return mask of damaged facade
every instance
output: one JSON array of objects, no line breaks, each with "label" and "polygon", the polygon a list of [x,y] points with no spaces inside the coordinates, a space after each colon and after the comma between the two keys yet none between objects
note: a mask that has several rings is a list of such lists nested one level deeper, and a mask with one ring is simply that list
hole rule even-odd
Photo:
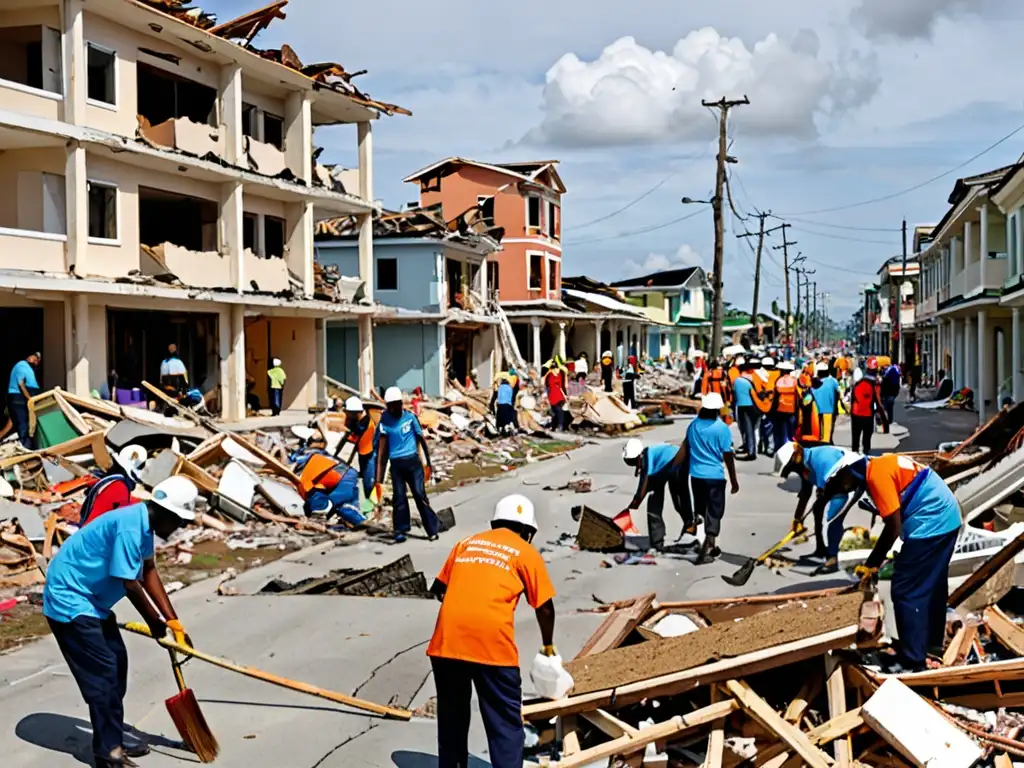
[{"label": "damaged facade", "polygon": [[678,269],[666,270],[616,282],[612,285],[625,295],[627,303],[640,307],[649,318],[663,327],[653,327],[646,340],[648,354],[657,360],[674,353],[687,353],[693,350],[706,350],[709,345],[711,330],[710,318],[713,295],[707,273],[699,266]]},{"label": "damaged facade", "polygon": [[[280,356],[289,375],[284,407],[304,409],[323,398],[327,318],[344,317],[357,327],[361,387],[372,387],[371,306],[355,302],[356,289],[324,292],[314,276],[313,235],[318,220],[350,215],[359,223],[358,259],[350,278],[364,277],[361,296],[371,300],[373,186],[370,120],[404,109],[374,101],[351,85],[351,75],[335,64],[304,65],[290,48],[264,52],[251,47],[252,37],[275,18],[283,18],[284,1],[218,27],[211,16],[175,0],[41,0],[35,3],[0,2],[0,181],[9,199],[0,212],[0,307],[4,371],[30,351],[43,351],[42,386],[61,386],[78,395],[103,388],[116,370],[122,388],[156,380],[168,343],[176,343],[196,384],[229,420],[244,417],[247,377],[265,404],[268,359]],[[314,162],[313,127],[343,123],[357,125],[359,167],[342,178]]]},{"label": "damaged facade", "polygon": [[[399,212],[384,212],[374,221],[374,296],[383,304],[375,314],[374,341],[381,353],[374,358],[375,378],[381,385],[395,385],[408,392],[419,387],[429,396],[443,396],[450,380],[489,389],[502,358],[497,317],[485,260],[499,254],[503,231],[484,216],[476,204],[447,223],[432,212],[418,209]],[[358,221],[352,216],[320,223],[316,232],[318,269],[351,275],[358,262]],[[329,322],[327,330],[327,371],[333,378],[355,387],[358,337],[352,322]]]}]

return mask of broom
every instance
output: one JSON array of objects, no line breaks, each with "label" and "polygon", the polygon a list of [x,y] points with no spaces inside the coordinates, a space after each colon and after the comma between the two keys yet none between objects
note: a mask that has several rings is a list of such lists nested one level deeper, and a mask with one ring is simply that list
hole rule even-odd
[{"label": "broom", "polygon": [[731,575],[722,575],[722,579],[729,584],[737,587],[745,585],[750,578],[756,566],[764,563],[767,559],[787,545],[798,536],[802,537],[806,536],[806,529],[803,529],[803,523],[811,510],[807,509],[800,521],[801,530],[792,530],[778,542],[764,552],[757,558],[748,558],[744,564],[735,572]]},{"label": "broom", "polygon": [[219,752],[219,745],[200,708],[194,692],[186,686],[180,663],[174,650],[168,650],[179,693],[165,700],[166,708],[182,740],[189,749],[196,754],[202,763],[213,763]]}]

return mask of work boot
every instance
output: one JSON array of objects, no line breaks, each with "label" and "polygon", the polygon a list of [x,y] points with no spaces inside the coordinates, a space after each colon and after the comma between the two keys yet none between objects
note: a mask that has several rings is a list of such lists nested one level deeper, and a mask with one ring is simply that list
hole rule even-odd
[{"label": "work boot", "polygon": [[698,517],[684,529],[684,533],[692,536],[696,536],[698,532],[699,526],[701,526],[703,522],[703,518]]},{"label": "work boot", "polygon": [[715,545],[715,537],[711,536],[706,536],[695,564],[700,565],[708,564],[714,561],[721,551]]},{"label": "work boot", "polygon": [[818,567],[812,572],[811,576],[817,576],[837,573],[839,570],[838,561],[838,557],[829,557],[822,565]]},{"label": "work boot", "polygon": [[394,544],[401,544],[407,542],[407,535],[403,532],[395,532],[393,539]]}]

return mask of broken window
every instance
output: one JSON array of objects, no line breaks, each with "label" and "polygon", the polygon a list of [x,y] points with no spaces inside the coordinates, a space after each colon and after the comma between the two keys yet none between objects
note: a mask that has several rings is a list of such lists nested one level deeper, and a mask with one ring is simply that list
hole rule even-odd
[{"label": "broken window", "polygon": [[448,299],[448,306],[465,306],[464,297],[461,295],[463,291],[463,267],[462,262],[452,259],[446,259],[446,275]]},{"label": "broken window", "polygon": [[540,290],[543,286],[543,268],[544,256],[541,254],[529,254],[529,288],[532,290]]},{"label": "broken window", "polygon": [[247,103],[243,103],[242,114],[242,132],[245,137],[256,138],[257,125],[258,121],[258,108],[253,105]]},{"label": "broken window", "polygon": [[88,189],[89,219],[89,237],[95,239],[116,240],[118,236],[117,215],[117,188],[112,185],[93,181],[89,181],[87,185]]},{"label": "broken window", "polygon": [[215,126],[217,122],[217,106],[218,94],[216,90],[197,82],[183,78],[150,65],[139,63],[137,67],[138,97],[138,114],[146,118],[153,127],[171,119],[186,118],[197,124]]},{"label": "broken window", "polygon": [[43,232],[61,235],[67,235],[66,216],[66,191],[65,176],[47,173],[42,173],[43,201],[42,217],[43,223]]},{"label": "broken window", "polygon": [[489,225],[494,225],[494,218],[495,200],[494,196],[478,196],[477,200],[477,204],[480,209],[484,221]]},{"label": "broken window", "polygon": [[259,253],[257,238],[258,217],[255,214],[245,213],[243,216],[243,250],[247,249],[258,255]]},{"label": "broken window", "polygon": [[267,113],[263,113],[263,142],[283,151],[284,147],[284,119]]},{"label": "broken window", "polygon": [[155,189],[139,187],[139,236],[142,244],[152,247],[167,243],[198,252],[213,252],[218,250],[217,224],[219,211],[217,202],[199,198],[195,198]]},{"label": "broken window", "polygon": [[528,215],[527,226],[530,231],[540,231],[541,227],[541,202],[540,198],[534,197],[528,197]]},{"label": "broken window", "polygon": [[117,105],[116,80],[116,55],[114,51],[100,47],[92,43],[87,43],[87,95],[89,100],[100,103],[112,105]]},{"label": "broken window", "polygon": [[37,89],[58,93],[62,93],[60,33],[56,30],[41,26],[0,27],[0,79]]},{"label": "broken window", "polygon": [[489,290],[492,292],[498,291],[500,288],[499,277],[500,279],[500,273],[499,264],[495,261],[489,261],[486,263],[487,273],[487,281]]},{"label": "broken window", "polygon": [[553,260],[549,260],[547,265],[548,267],[548,291],[557,291],[557,263]]},{"label": "broken window", "polygon": [[272,216],[264,216],[264,243],[263,256],[280,258],[284,256],[285,242],[286,223],[284,219]]},{"label": "broken window", "polygon": [[556,240],[560,237],[560,208],[554,202],[547,202],[547,215],[545,223],[547,235]]},{"label": "broken window", "polygon": [[377,274],[377,290],[398,290],[398,263],[397,258],[376,258]]}]

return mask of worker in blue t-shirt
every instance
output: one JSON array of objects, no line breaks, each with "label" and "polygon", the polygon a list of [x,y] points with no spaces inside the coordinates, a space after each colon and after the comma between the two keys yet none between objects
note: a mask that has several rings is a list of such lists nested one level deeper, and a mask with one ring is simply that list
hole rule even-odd
[{"label": "worker in blue t-shirt", "polygon": [[164,539],[194,519],[197,488],[189,479],[176,475],[158,484],[152,491],[152,500],[110,511],[88,523],[68,539],[48,565],[43,596],[43,613],[88,707],[92,728],[92,745],[97,768],[131,765],[130,759],[150,752],[145,744],[124,745],[124,698],[127,686],[127,652],[112,608],[126,596],[148,625],[154,638],[163,638],[169,629],[178,643],[193,645],[169,600],[154,563],[154,534]]},{"label": "worker in blue t-shirt", "polygon": [[666,531],[663,515],[666,486],[672,499],[673,505],[682,518],[685,529],[693,527],[693,516],[689,490],[684,468],[673,464],[680,447],[666,444],[653,445],[645,448],[639,439],[633,438],[627,441],[623,449],[623,459],[627,466],[634,468],[639,479],[636,492],[625,512],[638,509],[644,498],[649,496],[647,506],[649,545],[652,553],[663,551]]},{"label": "worker in blue t-shirt", "polygon": [[743,454],[740,459],[746,461],[755,461],[757,456],[758,430],[761,414],[754,401],[755,389],[752,377],[756,368],[756,363],[744,361],[740,369],[741,373],[737,377],[733,383],[734,401],[742,442],[742,450]]},{"label": "worker in blue t-shirt", "polygon": [[[784,479],[792,472],[796,472],[802,481],[792,527],[793,533],[800,536],[806,529],[803,522],[806,516],[807,506],[813,494],[817,493],[812,510],[815,525],[816,547],[812,557],[824,559],[824,563],[814,571],[813,575],[838,573],[838,557],[841,541],[845,531],[844,522],[847,514],[861,496],[864,491],[854,492],[852,500],[849,494],[839,494],[827,499],[823,492],[830,477],[847,464],[860,459],[862,455],[830,445],[805,447],[796,442],[789,442],[780,449],[775,458],[775,471]],[[827,543],[824,531],[827,526]]]},{"label": "worker in blue t-shirt", "polygon": [[724,466],[728,469],[732,495],[739,492],[731,434],[728,426],[719,418],[724,402],[720,394],[713,392],[703,395],[697,418],[690,422],[682,445],[673,462],[677,469],[688,461],[688,471],[691,485],[694,519],[697,526],[703,521],[705,528],[705,537],[695,564],[711,563],[721,553],[715,542],[720,533],[725,510],[726,486]]},{"label": "worker in blue t-shirt", "polygon": [[811,392],[821,418],[822,429],[821,442],[832,443],[835,424],[838,417],[841,399],[839,385],[836,379],[832,376],[830,367],[827,362],[819,362],[816,366],[817,385],[812,388]]},{"label": "worker in blue t-shirt", "polygon": [[7,394],[7,403],[10,418],[18,435],[22,446],[31,450],[32,446],[29,433],[28,399],[38,394],[40,390],[36,375],[36,370],[39,366],[41,361],[41,352],[33,352],[13,366],[9,379],[9,384]]},{"label": "worker in blue t-shirt", "polygon": [[[421,425],[414,414],[405,410],[401,391],[396,387],[388,387],[384,396],[386,411],[382,414],[378,428],[377,462],[375,482],[378,500],[382,496],[381,486],[386,466],[390,462],[393,491],[393,516],[394,538],[396,543],[405,542],[411,527],[408,493],[412,494],[429,541],[437,541],[440,524],[427,499],[426,486],[430,479],[432,470],[428,446],[423,436]],[[421,463],[418,451],[421,447],[426,464]]]},{"label": "worker in blue t-shirt", "polygon": [[490,403],[490,409],[494,412],[496,420],[496,426],[499,432],[516,431],[515,392],[509,374],[503,372],[499,375],[497,385],[494,390]]}]

